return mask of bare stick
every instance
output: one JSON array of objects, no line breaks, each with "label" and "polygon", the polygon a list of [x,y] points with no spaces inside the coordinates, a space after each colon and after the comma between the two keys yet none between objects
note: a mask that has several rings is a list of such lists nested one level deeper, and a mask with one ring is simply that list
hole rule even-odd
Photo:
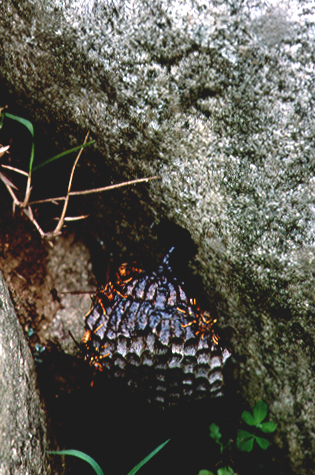
[{"label": "bare stick", "polygon": [[0,179],[6,184],[12,188],[16,189],[17,191],[18,189],[5,175],[0,172]]},{"label": "bare stick", "polygon": [[0,157],[2,157],[6,151],[10,148],[10,145],[6,146],[0,146]]},{"label": "bare stick", "polygon": [[[65,216],[64,221],[74,221],[81,220],[85,219],[89,217],[89,215],[80,215],[82,216],[72,217],[66,217]],[[53,219],[58,220],[59,218],[55,217],[57,218],[53,218]]]},{"label": "bare stick", "polygon": [[23,203],[22,202],[20,206],[25,209],[28,204],[32,188],[31,185],[31,171],[29,171],[26,188],[25,195]]},{"label": "bare stick", "polygon": [[[69,200],[70,191],[71,189],[74,172],[78,161],[83,151],[83,148],[81,148],[74,163],[71,173],[69,181],[67,194],[65,200],[62,212],[60,218],[54,231],[53,234],[59,234],[63,226],[64,222],[65,215],[66,213]],[[85,144],[87,143],[88,135],[89,137],[89,132],[88,132],[85,138],[84,143]]]},{"label": "bare stick", "polygon": [[69,193],[70,196],[83,195],[100,192],[114,189],[134,184],[138,183],[147,182],[151,180],[157,179],[161,177],[158,176],[152,176],[154,177],[142,178],[120,183],[119,184],[111,185],[104,187],[81,191],[73,191]]},{"label": "bare stick", "polygon": [[[94,189],[82,191],[71,191],[68,196],[73,196],[82,195],[100,192],[106,191],[126,186],[138,183],[147,182],[155,179],[159,179],[161,177],[157,176],[153,176],[153,177],[142,178],[116,184]],[[61,201],[66,199],[66,197],[54,197],[56,198],[52,198],[41,200],[33,201],[28,204],[31,205],[49,202],[57,201]]]},{"label": "bare stick", "polygon": [[24,171],[14,167],[7,165],[3,165],[2,163],[1,167],[11,170],[12,170],[18,173],[23,174],[23,175],[28,177],[29,175],[28,173]]},{"label": "bare stick", "polygon": [[[39,233],[42,239],[48,236],[49,236],[50,233],[45,233],[34,218],[32,210],[30,206],[27,206],[29,207],[23,209],[24,214],[25,214],[34,225]],[[49,242],[49,244],[52,248],[53,246],[53,244]]]},{"label": "bare stick", "polygon": [[29,202],[29,205],[39,204],[46,203],[50,202],[55,204],[59,204],[60,203],[55,203],[53,202],[59,201],[63,201],[67,198],[65,196],[63,197],[57,197],[45,199],[33,201]]},{"label": "bare stick", "polygon": [[[13,183],[0,172],[0,178],[8,190],[13,200],[13,214],[15,211],[15,207],[18,206],[23,209],[24,213],[33,224],[42,238],[46,238],[46,239],[52,247],[50,240],[60,234],[65,221],[73,221],[87,218],[89,216],[66,217],[66,213],[70,197],[71,196],[83,195],[101,192],[123,187],[126,186],[146,182],[159,178],[161,177],[156,176],[138,179],[133,180],[103,187],[89,190],[71,192],[71,188],[75,169],[84,147],[82,147],[79,152],[73,165],[69,180],[67,194],[63,197],[59,197],[29,202],[30,195],[32,190],[31,183],[31,170],[28,174],[22,170],[6,165],[1,166],[5,168],[27,176],[27,183],[25,191],[25,196],[23,202],[19,201],[14,193],[13,188],[17,189]],[[39,225],[34,216],[31,205],[48,202],[56,203],[58,201],[64,201],[63,208],[59,219],[56,227],[53,231],[45,233]],[[8,150],[9,146],[3,148],[0,144],[0,157]],[[84,146],[88,141],[89,131],[85,137]],[[1,113],[2,109],[0,109],[0,115]]]},{"label": "bare stick", "polygon": [[20,203],[16,196],[11,187],[6,181],[2,180],[9,192],[13,200],[13,214],[15,211],[15,206],[19,206],[20,204]]}]

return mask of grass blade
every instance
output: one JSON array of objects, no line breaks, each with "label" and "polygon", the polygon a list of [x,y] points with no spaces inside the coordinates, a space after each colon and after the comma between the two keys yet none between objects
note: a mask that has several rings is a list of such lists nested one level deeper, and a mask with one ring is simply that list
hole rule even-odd
[{"label": "grass blade", "polygon": [[49,158],[43,162],[37,165],[33,168],[33,172],[34,171],[40,168],[57,159],[77,151],[81,149],[89,146],[95,143],[95,140],[93,140],[85,144],[80,145],[68,150]]},{"label": "grass blade", "polygon": [[154,450],[138,464],[127,474],[129,475],[135,475],[142,466],[144,465],[155,455],[168,443],[170,439],[169,439],[163,443]]},{"label": "grass blade", "polygon": [[90,464],[96,473],[98,475],[104,475],[104,473],[101,468],[94,459],[83,452],[77,450],[69,449],[71,450],[53,451],[48,451],[46,452],[50,454],[65,455],[71,455],[81,459],[85,461]]},{"label": "grass blade", "polygon": [[3,115],[22,124],[28,129],[32,136],[31,154],[30,158],[29,167],[29,172],[31,173],[33,165],[34,157],[34,128],[32,123],[26,119],[23,118],[9,113],[4,111]]},{"label": "grass blade", "polygon": [[9,113],[8,112],[4,112],[4,115],[9,118],[17,121],[24,125],[30,132],[32,136],[33,138],[34,136],[34,128],[32,123],[26,119],[23,118]]}]

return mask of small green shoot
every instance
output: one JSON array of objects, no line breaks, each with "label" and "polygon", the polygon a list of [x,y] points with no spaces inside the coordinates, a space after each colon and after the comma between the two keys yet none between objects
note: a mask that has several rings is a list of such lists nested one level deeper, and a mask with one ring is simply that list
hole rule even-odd
[{"label": "small green shoot", "polygon": [[170,439],[169,439],[163,443],[154,450],[138,464],[127,474],[129,475],[135,475],[142,466],[144,465],[155,455],[168,443]]},{"label": "small green shoot", "polygon": [[[213,422],[210,426],[210,436],[215,442],[218,446],[219,444],[221,456],[225,450],[229,448],[230,448],[231,442],[231,438],[226,445],[223,445],[223,444],[220,439],[222,438],[222,433],[221,435],[219,426],[214,423]],[[217,475],[236,475],[233,469],[229,466],[225,466],[220,468],[217,470]],[[200,471],[199,471],[198,475],[214,475],[214,473],[210,471],[206,470],[202,470]]]},{"label": "small green shoot", "polygon": [[[53,451],[46,451],[50,454],[65,455],[71,455],[81,459],[89,463],[96,473],[98,475],[105,475],[101,468],[93,458],[81,451],[75,450],[69,449],[71,450]],[[168,443],[170,439],[169,439],[163,443],[155,449],[129,472],[128,475],[135,475],[139,470],[143,466],[154,456]]]},{"label": "small green shoot", "polygon": [[[261,422],[266,418],[268,410],[268,405],[262,401],[258,401],[253,410],[253,415],[247,411],[243,412],[241,417],[246,424],[250,426],[260,430],[265,433],[271,433],[276,430],[277,424],[270,422]],[[265,450],[269,447],[270,443],[266,438],[260,437],[253,433],[240,429],[239,429],[237,433],[236,445],[239,450],[249,452],[253,450],[254,441],[256,440],[257,444],[264,450]]]},{"label": "small green shoot", "polygon": [[[229,466],[224,466],[226,467],[219,468],[217,471],[217,475],[237,475],[235,471]],[[215,474],[211,471],[205,470],[200,470],[198,473],[198,475],[213,475]]]},{"label": "small green shoot", "polygon": [[[34,128],[31,122],[23,118],[3,111],[8,107],[0,107],[0,128],[2,128],[5,116],[20,123],[28,129],[32,136],[32,143],[30,160],[28,173],[11,165],[1,164],[0,167],[10,170],[28,177],[25,189],[23,201],[19,199],[16,190],[19,190],[15,185],[4,173],[0,172],[0,180],[6,187],[13,201],[13,215],[18,206],[33,224],[39,233],[41,237],[46,239],[52,245],[50,241],[61,233],[65,221],[74,221],[87,218],[87,215],[71,217],[66,216],[67,209],[70,197],[76,195],[86,195],[92,193],[97,193],[129,185],[148,181],[159,178],[158,176],[137,179],[122,183],[88,190],[76,191],[71,191],[74,172],[78,161],[84,148],[94,144],[94,140],[87,142],[89,132],[86,137],[84,143],[54,156],[33,167],[34,157]],[[30,197],[32,188],[31,184],[32,178],[32,171],[36,170],[57,159],[77,151],[79,151],[72,168],[69,180],[67,192],[65,196],[50,198],[31,202]],[[37,221],[33,213],[32,205],[43,203],[54,203],[57,201],[63,201],[63,207],[54,230],[45,233]],[[10,146],[4,146],[0,145],[0,158],[7,152]]]},{"label": "small green shoot", "polygon": [[34,171],[52,162],[53,161],[63,157],[67,155],[77,151],[81,149],[85,148],[95,143],[95,140],[91,140],[91,141],[82,144],[71,149],[65,151],[52,157],[51,157],[39,164],[34,167],[33,166],[33,171]]},{"label": "small green shoot", "polygon": [[31,155],[30,154],[29,169],[29,174],[31,174],[33,166],[35,150],[34,135],[34,128],[32,123],[26,119],[23,118],[9,113],[7,112],[3,112],[3,117],[8,117],[8,118],[16,121],[22,124],[28,129],[32,136]]},{"label": "small green shoot", "polygon": [[220,453],[222,454],[224,450],[230,446],[231,441],[230,439],[225,447],[222,442],[220,440],[222,436],[222,435],[220,432],[219,426],[215,425],[217,424],[212,423],[210,426],[210,436],[220,447]]},{"label": "small green shoot", "polygon": [[[276,430],[277,424],[270,422],[263,422],[267,415],[268,409],[268,405],[262,401],[258,401],[253,409],[253,413],[246,411],[242,413],[241,417],[246,424],[260,430],[264,433],[271,433]],[[237,431],[236,446],[240,451],[249,452],[253,451],[254,442],[255,440],[260,447],[265,450],[269,447],[270,443],[268,440],[253,433],[240,429]],[[223,455],[226,454],[226,450],[231,448],[232,439],[231,438],[225,446],[221,441],[222,435],[220,432],[220,427],[213,423],[210,426],[210,436],[220,448],[221,458],[221,464],[223,464]],[[217,469],[216,475],[237,475],[236,473],[230,465],[227,465]],[[200,470],[198,475],[215,475],[213,472],[206,470]]]},{"label": "small green shoot", "polygon": [[69,455],[74,456],[83,460],[90,464],[92,468],[93,468],[97,475],[104,475],[104,473],[101,468],[94,459],[83,452],[77,450],[69,449],[71,450],[53,451],[47,451],[48,454],[61,455]]},{"label": "small green shoot", "polygon": [[229,466],[224,466],[226,467],[219,468],[217,471],[217,475],[237,475],[235,471]]},{"label": "small green shoot", "polygon": [[33,167],[35,151],[34,134],[34,127],[32,123],[26,119],[7,112],[3,112],[1,119],[1,123],[0,127],[2,127],[4,117],[7,117],[20,123],[28,129],[32,136],[32,141],[31,154],[29,164],[29,173],[38,169],[59,158],[61,158],[67,155],[89,146],[95,143],[95,140],[91,140],[90,142],[79,145],[47,159],[41,163]]}]

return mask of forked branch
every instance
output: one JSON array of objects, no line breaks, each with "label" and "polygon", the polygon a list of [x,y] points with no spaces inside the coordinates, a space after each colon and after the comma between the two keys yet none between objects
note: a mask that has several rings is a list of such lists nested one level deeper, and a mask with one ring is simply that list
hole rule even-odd
[{"label": "forked branch", "polygon": [[[69,203],[70,196],[84,195],[106,191],[134,184],[145,182],[160,178],[156,176],[133,180],[117,184],[89,190],[77,191],[71,191],[72,184],[74,173],[76,166],[88,139],[89,133],[87,133],[86,137],[81,149],[79,151],[72,168],[69,180],[67,194],[63,197],[57,197],[29,202],[32,188],[31,183],[31,169],[28,174],[24,171],[17,168],[6,165],[1,165],[2,168],[8,169],[28,177],[23,201],[20,201],[17,197],[13,189],[17,190],[17,188],[4,174],[0,172],[0,179],[4,184],[8,190],[12,198],[13,204],[13,212],[15,211],[15,207],[19,207],[33,224],[42,238],[48,240],[50,245],[52,245],[50,241],[55,237],[61,233],[65,221],[73,221],[87,218],[88,215],[73,217],[66,217],[67,208]],[[35,218],[31,206],[38,204],[49,202],[54,203],[58,201],[64,201],[64,203],[62,211],[57,224],[53,231],[45,232],[42,229]],[[3,147],[0,144],[0,157],[9,150],[9,146]]]}]

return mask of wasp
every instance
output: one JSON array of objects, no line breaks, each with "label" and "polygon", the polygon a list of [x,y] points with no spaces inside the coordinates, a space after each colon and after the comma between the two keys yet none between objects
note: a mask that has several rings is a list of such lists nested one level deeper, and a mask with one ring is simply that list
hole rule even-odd
[{"label": "wasp", "polygon": [[[218,320],[212,318],[209,311],[202,311],[197,304],[196,299],[192,298],[194,299],[190,299],[190,304],[194,307],[193,311],[191,307],[188,307],[188,315],[194,319],[186,324],[181,325],[184,328],[194,325],[196,326],[195,331],[195,336],[199,335],[203,341],[205,336],[211,336],[212,342],[218,345],[219,340],[219,336],[215,332],[213,327]],[[183,313],[187,313],[178,307],[176,308]]]}]

